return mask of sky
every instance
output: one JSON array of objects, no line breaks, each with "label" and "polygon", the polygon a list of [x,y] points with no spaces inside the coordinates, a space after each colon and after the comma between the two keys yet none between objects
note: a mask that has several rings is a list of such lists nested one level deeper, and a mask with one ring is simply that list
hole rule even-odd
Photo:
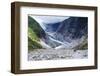
[{"label": "sky", "polygon": [[70,18],[67,16],[39,16],[29,15],[36,20],[36,21],[46,23],[55,23],[60,22],[64,20]]},{"label": "sky", "polygon": [[30,16],[37,21],[44,30],[46,29],[46,25],[43,24],[46,23],[46,24],[53,23],[57,23],[63,21],[65,21],[63,20],[70,18],[67,16],[46,16],[40,15],[42,16],[34,15],[28,15]]}]

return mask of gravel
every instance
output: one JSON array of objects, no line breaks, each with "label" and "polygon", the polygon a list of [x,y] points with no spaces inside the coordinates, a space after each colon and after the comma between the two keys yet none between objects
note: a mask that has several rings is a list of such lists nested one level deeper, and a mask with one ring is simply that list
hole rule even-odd
[{"label": "gravel", "polygon": [[81,59],[88,58],[88,50],[79,50],[73,51],[75,50],[60,49],[57,50],[53,49],[38,49],[34,50],[32,52],[32,50],[28,52],[28,59],[29,61],[33,61],[34,59],[34,61],[43,60],[52,60],[65,59]]}]

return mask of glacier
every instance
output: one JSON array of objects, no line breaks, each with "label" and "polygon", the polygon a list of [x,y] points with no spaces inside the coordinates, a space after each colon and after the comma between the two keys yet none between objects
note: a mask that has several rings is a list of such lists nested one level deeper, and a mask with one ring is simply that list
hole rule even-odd
[{"label": "glacier", "polygon": [[[36,19],[39,24],[40,24],[41,28],[45,31],[46,35],[44,38],[43,36],[41,40],[48,46],[52,48],[59,49],[65,48],[69,49],[74,48],[74,47],[79,45],[83,43],[82,42],[85,40],[83,39],[87,40],[87,28],[88,30],[87,23],[87,18],[77,17],[67,17],[69,18],[65,19],[62,21],[54,23],[54,20],[52,24],[52,21],[48,23],[48,21],[46,24],[46,21],[40,20],[37,18]],[[54,26],[57,26],[56,30],[53,30]],[[58,24],[60,25],[55,25]],[[47,46],[46,48],[48,48]]]},{"label": "glacier", "polygon": [[[39,43],[41,44],[42,48],[43,49],[34,49],[34,51],[29,51],[28,56],[28,60],[44,60],[61,59],[73,59],[77,58],[81,59],[88,58],[88,18],[86,17],[62,17],[62,20],[61,17],[53,17],[52,19],[50,15],[49,17],[43,16],[45,17],[39,16],[30,16],[38,22],[40,27],[41,27],[43,31],[41,33],[40,31],[40,36],[39,40],[40,39]],[[48,19],[49,18],[51,19]]]}]

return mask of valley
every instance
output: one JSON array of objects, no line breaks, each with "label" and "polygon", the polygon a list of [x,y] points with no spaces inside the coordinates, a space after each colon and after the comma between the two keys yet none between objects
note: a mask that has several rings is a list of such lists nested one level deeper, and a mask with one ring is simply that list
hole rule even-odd
[{"label": "valley", "polygon": [[28,16],[28,60],[47,60],[64,59],[83,59],[88,57],[88,23],[87,25],[88,21],[88,18],[86,17],[60,17],[44,16]]}]

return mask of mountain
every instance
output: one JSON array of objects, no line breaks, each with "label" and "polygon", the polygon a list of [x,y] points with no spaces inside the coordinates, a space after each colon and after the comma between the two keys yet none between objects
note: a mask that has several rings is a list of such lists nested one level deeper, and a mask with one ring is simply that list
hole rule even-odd
[{"label": "mountain", "polygon": [[[71,49],[87,49],[88,41],[88,18],[86,17],[70,17],[60,22],[52,23],[53,22],[49,23],[46,23],[45,21],[41,23],[40,23],[33,18],[29,16],[28,18],[28,22],[29,26],[28,24],[29,30],[30,28],[32,32],[33,32],[31,36],[31,37],[28,34],[29,39],[30,37],[29,41],[29,45],[33,46],[33,45],[38,48],[51,48],[60,49],[64,48]],[[34,43],[30,43],[30,39],[34,42],[34,39],[36,43],[34,45]],[[32,36],[35,38],[31,39],[32,35],[34,35]],[[44,26],[45,28],[45,29],[43,28]]]},{"label": "mountain", "polygon": [[28,17],[28,49],[31,49],[29,50],[37,48],[42,48],[42,45],[38,42],[40,42],[40,39],[41,35],[45,35],[45,33],[41,27],[40,27],[39,23],[29,16]]},{"label": "mountain", "polygon": [[29,49],[42,48],[42,47],[39,43],[40,40],[39,39],[35,33],[36,32],[32,31],[32,30],[29,26],[28,28],[28,49]]},{"label": "mountain", "polygon": [[[55,47],[58,48],[60,47],[61,48],[67,48],[72,49],[70,48],[81,49],[83,46],[84,48],[86,44],[87,46],[87,41],[88,35],[87,37],[88,31],[87,32],[88,28],[88,23],[87,25],[88,21],[87,17],[71,17],[59,23],[58,28],[57,26],[56,31],[54,31],[53,35],[52,33],[50,34],[49,32],[50,37],[51,35],[53,39],[63,42],[65,44],[63,44],[58,47]],[[87,38],[84,38],[85,36]],[[80,48],[78,48],[79,45]],[[85,41],[82,40],[84,39]]]},{"label": "mountain", "polygon": [[49,36],[41,26],[36,20],[29,16],[28,17],[28,48],[29,50],[39,48],[53,48],[61,44],[57,42],[56,41],[52,40],[51,39]]},{"label": "mountain", "polygon": [[43,36],[45,36],[45,32],[40,25],[36,20],[29,16],[28,17],[28,27],[29,27],[34,31],[36,35],[40,38]]},{"label": "mountain", "polygon": [[59,26],[61,22],[56,22],[58,23],[44,23],[46,26],[46,30],[44,31],[49,32],[56,32],[56,31]]},{"label": "mountain", "polygon": [[[87,25],[88,21],[87,17],[70,17],[70,18],[63,21],[60,25],[56,31],[55,36],[55,38],[59,39],[57,40],[62,40],[58,38],[60,37],[58,37],[59,35],[62,36],[64,41],[66,41],[68,40],[68,36],[70,39],[75,39],[80,38],[84,35],[87,34],[88,24]],[[66,39],[67,39],[67,40],[66,40]]]},{"label": "mountain", "polygon": [[[85,45],[86,44],[87,46],[87,39],[88,35],[87,37],[88,30],[87,32],[88,28],[88,23],[87,25],[88,21],[87,17],[71,17],[67,19],[66,19],[63,21],[58,23],[48,24],[46,25],[48,26],[46,30],[49,30],[47,31],[49,36],[50,38],[51,36],[51,39],[56,41],[57,43],[59,41],[60,44],[61,42],[64,43],[59,45],[61,46],[57,46],[54,48],[70,48],[68,49],[73,48],[77,49],[75,48],[80,49],[77,47],[79,46],[81,50],[83,43]],[[84,40],[85,40],[86,43],[85,44],[84,43],[83,39]],[[56,28],[56,30],[52,30],[55,28]],[[78,45],[82,45],[82,46],[80,46]],[[59,25],[56,25],[57,24]],[[87,38],[84,38],[85,37]]]}]

